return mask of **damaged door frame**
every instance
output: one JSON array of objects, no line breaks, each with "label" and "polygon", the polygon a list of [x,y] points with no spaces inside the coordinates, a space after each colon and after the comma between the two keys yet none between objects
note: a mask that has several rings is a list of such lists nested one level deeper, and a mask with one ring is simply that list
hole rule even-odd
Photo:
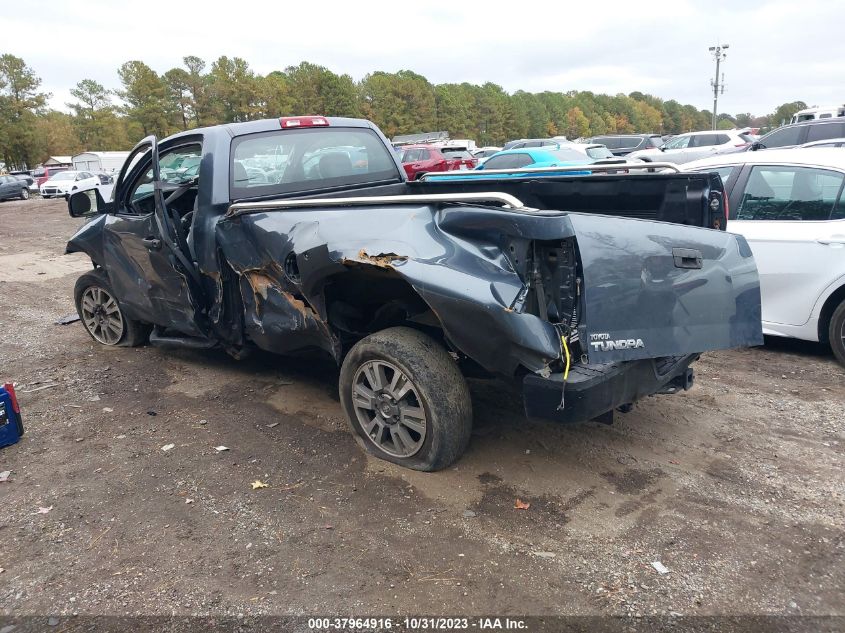
[{"label": "damaged door frame", "polygon": [[[190,253],[182,246],[178,230],[168,212],[167,202],[170,197],[166,198],[161,177],[158,138],[154,135],[149,135],[137,143],[127,158],[115,186],[117,187],[127,175],[132,159],[137,155],[143,156],[148,147],[151,162],[155,223],[165,247],[172,253],[176,270],[184,275],[188,285],[190,302],[200,302],[192,307],[203,314],[207,313],[208,299],[204,291],[198,267],[190,258]],[[195,319],[195,325],[207,338],[215,338],[210,333],[210,329],[203,319]],[[146,167],[146,161],[142,157],[131,170],[142,174]],[[115,200],[115,208],[122,202]]]}]

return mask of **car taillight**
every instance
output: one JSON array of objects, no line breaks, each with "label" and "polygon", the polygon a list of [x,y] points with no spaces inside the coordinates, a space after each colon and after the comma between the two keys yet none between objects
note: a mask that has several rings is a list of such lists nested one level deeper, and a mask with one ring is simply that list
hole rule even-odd
[{"label": "car taillight", "polygon": [[9,383],[4,383],[3,387],[10,396],[12,409],[16,414],[20,414],[20,410],[16,396],[13,384]]},{"label": "car taillight", "polygon": [[325,117],[319,116],[303,116],[299,117],[281,117],[280,122],[282,129],[305,127],[312,127],[329,126],[329,122]]},{"label": "car taillight", "polygon": [[726,226],[728,217],[727,201],[722,192],[714,191],[710,193],[709,206],[711,213],[711,228],[718,230],[724,230]]}]

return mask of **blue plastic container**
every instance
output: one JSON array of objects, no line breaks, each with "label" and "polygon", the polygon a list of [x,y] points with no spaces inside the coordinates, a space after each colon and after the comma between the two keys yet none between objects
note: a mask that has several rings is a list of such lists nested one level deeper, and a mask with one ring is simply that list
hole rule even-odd
[{"label": "blue plastic container", "polygon": [[17,443],[20,439],[24,432],[20,411],[13,386],[7,383],[0,387],[0,448]]}]

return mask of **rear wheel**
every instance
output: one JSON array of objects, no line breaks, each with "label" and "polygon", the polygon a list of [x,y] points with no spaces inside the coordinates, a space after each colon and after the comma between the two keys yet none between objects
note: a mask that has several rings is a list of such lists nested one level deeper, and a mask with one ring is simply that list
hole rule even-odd
[{"label": "rear wheel", "polygon": [[342,365],[339,386],[341,403],[357,440],[364,449],[378,457],[412,469],[432,471],[447,467],[459,458],[469,442],[472,423],[471,402],[467,385],[455,362],[443,347],[431,337],[407,327],[395,327],[378,332],[359,341],[350,351]]},{"label": "rear wheel", "polygon": [[124,314],[105,273],[100,270],[80,276],[76,283],[74,295],[77,311],[86,330],[94,340],[104,345],[133,347],[144,343],[149,333],[149,327],[142,323],[129,318]]},{"label": "rear wheel", "polygon": [[845,365],[845,300],[836,309],[831,318],[829,328],[829,341],[834,354],[840,364]]},{"label": "rear wheel", "polygon": [[21,191],[20,195],[20,199],[23,200],[27,200],[29,197],[29,192],[28,188],[23,188]]}]

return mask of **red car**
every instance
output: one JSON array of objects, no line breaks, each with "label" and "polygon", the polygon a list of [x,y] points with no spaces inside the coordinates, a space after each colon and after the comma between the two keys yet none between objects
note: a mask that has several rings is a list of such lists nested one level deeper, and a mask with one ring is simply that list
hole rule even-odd
[{"label": "red car", "polygon": [[49,166],[35,169],[31,175],[35,179],[36,183],[39,187],[51,177],[60,172],[69,170],[70,166]]},{"label": "red car", "polygon": [[449,148],[443,148],[432,145],[410,145],[403,148],[401,161],[409,180],[415,180],[425,172],[440,172],[464,169],[474,169],[478,162],[468,151]]}]

